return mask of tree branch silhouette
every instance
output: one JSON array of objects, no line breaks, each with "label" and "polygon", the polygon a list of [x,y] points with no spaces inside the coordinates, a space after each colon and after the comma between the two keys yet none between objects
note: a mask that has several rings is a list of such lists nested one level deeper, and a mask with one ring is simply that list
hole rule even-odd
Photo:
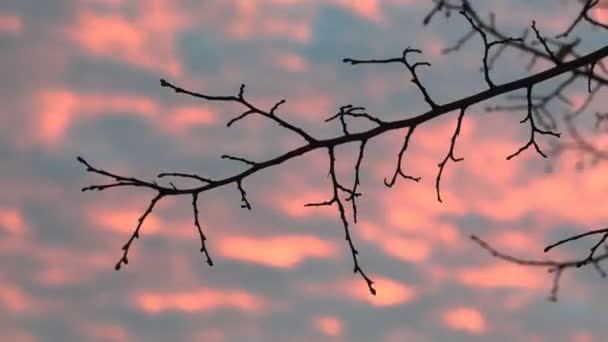
[{"label": "tree branch silhouette", "polygon": [[[492,256],[505,261],[523,266],[546,268],[548,272],[553,274],[552,286],[550,291],[549,300],[554,301],[558,301],[559,282],[564,271],[570,268],[577,268],[581,266],[580,261],[576,260],[561,261],[541,260],[525,259],[509,255],[501,252],[492,247],[488,243],[472,234],[471,239],[482,248],[488,251]],[[608,258],[608,249],[603,254],[594,256],[589,262],[593,264],[596,270],[602,278],[606,278],[606,274],[598,262]]]},{"label": "tree branch silhouette", "polygon": [[[409,57],[422,54],[422,50],[406,47],[399,57],[380,59],[364,59],[344,58],[342,62],[353,65],[384,64],[402,63],[410,73],[412,82],[431,109],[425,112],[410,118],[391,121],[382,120],[365,112],[365,108],[350,104],[340,107],[339,112],[324,121],[329,122],[339,120],[343,134],[327,139],[318,139],[277,114],[278,109],[287,101],[281,98],[268,110],[262,109],[245,98],[245,85],[241,84],[237,94],[216,96],[187,90],[164,79],[160,79],[160,85],[177,93],[212,102],[236,103],[243,108],[243,112],[227,122],[228,127],[252,115],[258,115],[272,121],[299,137],[305,142],[301,146],[264,161],[253,161],[240,157],[225,155],[221,158],[240,162],[245,168],[241,171],[223,178],[213,179],[198,175],[178,172],[160,172],[158,178],[186,178],[198,180],[202,184],[192,187],[177,187],[171,182],[167,185],[118,174],[94,167],[81,156],[76,159],[86,167],[86,171],[112,179],[115,183],[86,186],[81,191],[96,190],[100,191],[117,187],[141,187],[153,190],[155,194],[126,244],[122,247],[123,253],[116,265],[117,270],[128,263],[128,253],[135,238],[139,238],[143,223],[159,201],[168,196],[192,196],[194,220],[201,242],[201,252],[205,254],[209,266],[213,264],[206,245],[207,239],[201,227],[198,214],[198,199],[211,190],[233,184],[239,192],[242,208],[252,209],[243,185],[246,178],[256,173],[317,150],[326,150],[328,157],[328,166],[332,187],[330,199],[322,202],[305,204],[308,206],[336,206],[354,265],[353,271],[363,278],[371,294],[376,295],[375,283],[362,268],[359,258],[359,253],[352,238],[344,201],[351,201],[354,223],[357,222],[356,198],[362,194],[358,192],[360,170],[366,145],[371,140],[387,132],[407,129],[402,147],[397,157],[397,166],[390,180],[384,179],[385,186],[390,187],[394,185],[398,176],[418,182],[421,178],[407,175],[402,168],[403,158],[416,128],[430,121],[453,112],[459,113],[447,155],[438,165],[436,180],[437,199],[441,203],[440,180],[448,159],[457,162],[464,159],[454,157],[454,149],[466,110],[472,106],[496,97],[522,89],[526,89],[526,105],[512,110],[527,110],[527,115],[520,123],[528,122],[531,127],[531,138],[522,148],[506,158],[511,159],[532,145],[541,156],[546,157],[537,144],[536,135],[549,135],[559,139],[560,134],[552,131],[537,117],[546,103],[559,95],[568,84],[564,85],[544,102],[537,103],[532,91],[535,85],[555,78],[561,75],[570,74],[574,77],[585,77],[597,84],[608,85],[608,80],[594,72],[593,65],[602,67],[601,60],[608,55],[608,45],[580,57],[574,53],[574,45],[554,39],[550,40],[543,38],[533,22],[531,26],[544,49],[538,49],[525,42],[526,34],[520,38],[511,38],[497,31],[492,19],[490,24],[483,21],[466,0],[459,5],[443,0],[435,0],[435,6],[423,21],[426,26],[435,14],[457,10],[472,26],[472,30],[452,48],[446,49],[447,53],[458,51],[476,32],[482,37],[484,48],[482,60],[482,69],[488,89],[444,104],[432,98],[420,79],[417,68],[423,66],[431,67],[428,62],[412,62]],[[507,83],[497,84],[490,79],[490,71],[499,56],[506,47],[514,47],[540,58],[552,61],[554,66],[546,70]],[[354,183],[349,187],[342,184],[335,170],[336,147],[350,143],[359,144],[359,150],[354,169]],[[581,262],[553,263],[526,261],[504,255],[493,249],[483,241],[476,239],[479,244],[497,257],[524,265],[549,267],[556,275],[554,289],[557,296],[558,281],[562,271]],[[362,132],[352,133],[348,130],[348,119],[364,119],[374,123],[375,127]],[[583,21],[593,23],[592,19],[588,19],[588,11],[595,5],[588,1],[574,26]],[[596,246],[584,263],[596,264],[606,256],[594,256]],[[552,54],[549,44],[556,46],[561,50],[556,54]],[[490,49],[495,46],[499,47],[494,55],[490,55]],[[566,61],[565,55],[575,55],[573,59]],[[571,46],[569,51],[563,52],[564,46]],[[605,234],[598,246],[606,239]],[[489,41],[490,36],[496,40]]]},{"label": "tree branch silhouette", "polygon": [[[528,143],[506,159],[512,158],[532,145],[542,157],[548,157],[539,147],[535,140],[535,133],[560,137],[559,133],[552,132],[559,126],[549,105],[558,100],[571,108],[573,104],[564,94],[567,89],[572,86],[577,79],[586,79],[588,93],[586,99],[579,107],[564,115],[564,125],[570,141],[552,141],[553,149],[547,153],[557,158],[567,150],[578,151],[582,156],[589,155],[592,159],[591,164],[595,165],[602,160],[608,160],[608,151],[598,148],[578,130],[576,122],[581,117],[600,89],[608,84],[608,80],[594,71],[597,65],[605,75],[608,71],[600,59],[581,68],[573,69],[568,78],[561,82],[547,95],[535,96],[531,94],[531,87],[527,89],[526,97],[510,96],[510,100],[526,100],[523,104],[487,107],[486,111],[506,111],[517,112],[527,109],[528,114],[521,123],[529,121],[531,128],[531,137]],[[582,5],[581,11],[564,32],[552,39],[542,36],[534,21],[531,27],[535,35],[536,41],[527,41],[529,30],[525,30],[520,40],[509,39],[506,34],[499,31],[494,23],[494,14],[490,13],[490,21],[485,21],[471,6],[469,1],[434,0],[435,5],[422,23],[426,26],[437,13],[448,14],[453,11],[458,11],[466,17],[473,29],[463,36],[451,47],[444,49],[444,53],[452,53],[461,49],[477,30],[481,32],[487,52],[487,34],[504,43],[503,47],[516,49],[532,57],[527,70],[531,70],[539,59],[550,61],[556,65],[562,64],[567,57],[578,59],[580,55],[574,50],[582,40],[578,37],[569,42],[559,39],[568,37],[582,21],[590,24],[593,28],[608,29],[607,25],[596,20],[591,16],[590,11],[598,6],[600,0],[578,0]],[[482,240],[474,236],[471,238],[494,256],[507,261],[526,266],[546,266],[554,275],[550,299],[556,301],[560,277],[564,270],[574,267],[578,268],[591,263],[603,278],[607,275],[601,268],[599,262],[608,257],[608,248],[606,254],[596,255],[597,250],[608,238],[608,229],[598,229],[563,239],[545,248],[545,253],[561,245],[586,237],[599,235],[599,240],[590,248],[590,252],[584,259],[559,262],[550,262],[538,260],[525,260],[499,252]],[[484,71],[487,82],[488,71],[505,49],[499,49],[492,58],[492,63],[486,64],[484,54]],[[595,113],[596,122],[594,126],[597,132],[608,115],[604,113]],[[585,165],[579,160],[576,167],[581,170]],[[551,46],[558,52],[553,53]],[[543,49],[536,48],[539,44]]]}]

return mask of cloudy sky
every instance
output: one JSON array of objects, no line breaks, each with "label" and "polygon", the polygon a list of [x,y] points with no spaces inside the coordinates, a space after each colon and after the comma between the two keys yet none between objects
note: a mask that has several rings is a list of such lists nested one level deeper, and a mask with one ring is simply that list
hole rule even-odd
[{"label": "cloudy sky", "polygon": [[[548,162],[530,150],[509,162],[504,159],[528,141],[530,127],[519,123],[525,112],[484,112],[485,105],[507,104],[506,96],[468,108],[454,152],[465,161],[447,164],[441,183],[444,204],[436,201],[435,184],[437,165],[447,153],[458,113],[447,114],[418,128],[403,162],[410,174],[423,177],[419,183],[399,179],[391,190],[382,183],[394,170],[404,131],[391,132],[369,142],[362,164],[358,223],[351,227],[362,268],[376,281],[377,295],[372,297],[360,276],[352,273],[352,259],[336,207],[308,208],[303,204],[331,198],[327,152],[316,151],[247,177],[243,183],[253,210],[240,209],[240,193],[234,185],[199,195],[200,218],[215,265],[210,268],[201,253],[189,196],[163,198],[143,224],[141,235],[130,251],[129,265],[118,272],[113,269],[124,245],[155,193],[142,188],[120,188],[82,193],[81,187],[111,181],[87,172],[75,157],[82,156],[95,167],[152,181],[159,172],[196,173],[203,177],[224,178],[243,170],[243,164],[219,158],[225,153],[259,161],[270,159],[306,142],[265,118],[252,116],[226,128],[226,122],[244,111],[238,104],[205,102],[160,87],[159,78],[204,94],[234,96],[244,82],[247,100],[264,109],[285,98],[276,114],[322,139],[341,135],[339,122],[323,122],[343,105],[354,104],[387,121],[411,117],[428,109],[402,65],[349,66],[341,58],[396,58],[407,45],[423,50],[418,60],[433,63],[419,74],[435,101],[442,104],[485,89],[481,67],[482,41],[476,36],[461,51],[445,56],[441,52],[471,28],[463,16],[438,16],[425,28],[421,19],[433,8],[429,0],[3,0],[0,6],[0,146],[0,341],[17,341],[602,341],[608,334],[606,284],[591,267],[564,273],[558,303],[547,301],[552,279],[545,269],[524,268],[493,258],[468,238],[474,233],[504,252],[523,257],[544,259],[543,247],[560,238],[607,224],[608,214],[604,205],[608,183],[605,164],[577,169],[580,156],[574,153],[553,161],[553,172],[546,173]],[[534,20],[547,37],[560,32],[577,13],[577,5],[554,1],[493,1],[474,1],[484,16],[493,9],[498,27],[515,36]],[[492,76],[497,84],[528,75],[528,56],[507,49]],[[350,185],[358,149],[357,144],[340,146],[336,151],[338,176]],[[606,43],[583,24],[574,34],[587,38],[578,52],[589,53]],[[553,259],[582,257],[592,241],[550,253]],[[584,99],[587,84],[583,81],[569,93],[574,104]],[[195,182],[177,179],[176,186],[192,186]],[[540,62],[532,73],[550,66]],[[538,141],[547,148],[551,136]],[[601,109],[602,97],[593,104]]]}]

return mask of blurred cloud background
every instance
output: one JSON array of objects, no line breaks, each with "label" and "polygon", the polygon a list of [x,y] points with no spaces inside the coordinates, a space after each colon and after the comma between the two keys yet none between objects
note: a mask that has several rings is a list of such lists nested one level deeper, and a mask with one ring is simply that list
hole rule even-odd
[{"label": "blurred cloud background", "polygon": [[[241,210],[237,188],[219,189],[199,196],[200,216],[215,266],[209,267],[200,253],[189,197],[163,198],[143,225],[142,236],[131,249],[129,265],[118,273],[113,268],[126,241],[154,193],[133,188],[80,193],[81,187],[108,181],[88,173],[75,159],[80,154],[96,167],[150,180],[160,172],[186,172],[216,178],[236,173],[243,165],[219,159],[223,153],[265,160],[304,143],[270,121],[252,116],[226,129],[225,123],[243,111],[234,104],[207,103],[160,88],[160,77],[188,89],[214,95],[237,95],[240,83],[246,83],[245,97],[268,110],[278,99],[288,100],[277,113],[320,138],[340,135],[339,124],[322,122],[347,103],[366,107],[369,112],[389,121],[425,112],[426,106],[405,69],[397,65],[348,66],[341,58],[396,58],[406,46],[418,47],[433,66],[420,71],[422,81],[437,102],[445,103],[485,89],[481,72],[482,44],[476,36],[458,53],[443,56],[441,49],[453,44],[471,28],[462,16],[437,17],[425,28],[421,20],[433,7],[429,0],[232,0],[228,1],[160,0],[4,0],[0,6],[0,157],[0,341],[318,341],[603,341],[607,335],[605,284],[592,269],[565,272],[558,304],[547,301],[552,277],[542,269],[521,268],[493,258],[467,238],[475,233],[507,254],[544,259],[543,247],[558,238],[607,224],[608,214],[603,205],[608,184],[604,164],[578,172],[576,154],[559,159],[554,173],[545,174],[546,161],[530,150],[508,162],[505,157],[527,142],[530,127],[518,123],[525,113],[485,113],[483,103],[468,109],[455,151],[465,162],[447,165],[442,180],[443,204],[437,202],[434,187],[437,166],[447,151],[458,113],[448,114],[417,129],[403,163],[410,174],[423,177],[420,184],[401,180],[390,190],[381,181],[392,174],[404,132],[391,132],[369,142],[363,162],[359,222],[351,228],[362,266],[377,283],[378,296],[372,298],[360,276],[352,274],[352,262],[336,208],[304,208],[305,203],[329,199],[331,189],[326,152],[317,151],[247,178],[244,182],[253,211]],[[498,26],[516,36],[534,19],[547,37],[562,31],[580,10],[576,3],[549,1],[494,1],[473,1],[483,15],[494,9]],[[507,49],[492,75],[497,84],[526,75],[527,57]],[[339,176],[351,180],[358,146],[344,146],[337,149]],[[575,33],[585,38],[581,54],[606,44],[584,25]],[[587,251],[585,244],[551,253],[554,258],[578,257]],[[584,79],[571,96],[576,100],[587,92]],[[593,105],[599,109],[607,103],[600,96]],[[534,71],[549,67],[539,62]]]}]

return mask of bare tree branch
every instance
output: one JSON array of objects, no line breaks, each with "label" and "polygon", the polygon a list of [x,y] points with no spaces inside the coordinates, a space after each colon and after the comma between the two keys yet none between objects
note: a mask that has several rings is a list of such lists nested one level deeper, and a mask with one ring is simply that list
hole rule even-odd
[{"label": "bare tree branch", "polygon": [[[128,187],[141,187],[154,190],[156,195],[138,221],[136,228],[123,248],[123,254],[116,265],[117,270],[128,263],[128,253],[134,239],[139,237],[144,220],[163,197],[184,195],[191,196],[194,220],[201,242],[201,252],[205,254],[208,265],[213,265],[206,243],[207,239],[201,227],[197,201],[200,194],[218,188],[234,184],[240,195],[241,207],[251,210],[251,205],[242,182],[251,175],[316,150],[324,149],[328,152],[329,174],[332,186],[331,199],[322,202],[305,204],[308,206],[336,206],[345,232],[345,238],[352,256],[354,266],[353,271],[361,276],[372,294],[376,294],[374,282],[361,267],[343,201],[351,201],[354,223],[358,222],[356,199],[359,195],[360,171],[366,145],[370,140],[389,131],[408,129],[397,157],[397,166],[390,180],[384,179],[384,184],[390,188],[394,185],[398,176],[418,182],[421,178],[407,175],[402,168],[402,161],[415,129],[423,124],[454,111],[460,112],[446,157],[438,164],[439,168],[435,183],[438,201],[442,202],[440,191],[440,180],[448,160],[455,162],[463,160],[454,156],[454,150],[465,112],[470,107],[496,97],[521,89],[526,89],[525,105],[494,107],[493,109],[527,110],[527,115],[520,123],[530,122],[531,132],[530,141],[506,159],[512,159],[532,145],[541,156],[546,157],[536,142],[536,134],[561,137],[552,131],[555,127],[552,116],[547,108],[548,102],[557,99],[568,104],[571,102],[561,93],[578,77],[586,77],[590,99],[601,86],[608,85],[608,80],[593,70],[596,65],[605,70],[601,60],[608,55],[608,45],[580,57],[574,50],[580,40],[565,42],[558,39],[566,36],[583,20],[599,28],[607,28],[605,24],[598,23],[589,16],[589,10],[597,4],[597,0],[586,0],[582,11],[565,33],[554,39],[543,38],[533,22],[531,27],[543,49],[536,48],[533,43],[526,43],[528,30],[524,31],[522,38],[511,38],[497,30],[493,13],[489,22],[483,21],[467,0],[458,4],[445,0],[434,0],[435,6],[422,22],[427,25],[435,15],[442,12],[449,16],[452,11],[459,11],[473,28],[452,47],[445,49],[445,53],[457,52],[476,32],[480,35],[484,44],[483,65],[484,78],[489,89],[445,104],[435,101],[422,83],[417,72],[418,67],[431,65],[427,62],[412,62],[407,58],[414,54],[421,54],[420,50],[406,47],[400,57],[380,59],[360,59],[344,58],[343,62],[351,65],[401,63],[409,70],[411,80],[431,109],[413,117],[391,121],[385,121],[366,112],[364,107],[356,107],[350,104],[340,107],[339,112],[324,121],[329,122],[339,119],[343,135],[319,140],[275,113],[286,101],[282,98],[268,110],[263,110],[246,99],[244,94],[245,84],[240,85],[238,95],[216,96],[190,91],[161,79],[161,86],[205,101],[237,103],[244,108],[241,113],[227,122],[228,127],[254,114],[270,120],[303,139],[305,144],[264,161],[252,161],[245,158],[225,155],[221,158],[237,161],[245,165],[245,169],[232,175],[217,179],[206,178],[195,174],[176,172],[158,174],[158,179],[168,177],[194,179],[203,183],[193,187],[178,187],[172,181],[167,185],[120,175],[94,167],[81,157],[76,158],[90,172],[112,179],[114,183],[86,186],[81,191]],[[608,254],[595,255],[596,250],[608,237],[608,229],[581,234],[551,245],[546,250],[589,235],[601,234],[601,238],[591,249],[590,254],[584,260],[561,262],[526,260],[502,254],[475,236],[473,240],[496,257],[522,265],[547,267],[554,275],[551,298],[556,299],[561,275],[566,269],[591,263],[601,275],[606,276],[599,264]],[[507,47],[518,49],[532,56],[532,61],[543,59],[552,61],[554,66],[544,71],[503,84],[496,84],[491,80],[490,71],[497,59]],[[351,187],[346,187],[338,178],[335,167],[336,162],[335,147],[355,142],[359,147],[354,169],[354,181]],[[572,75],[567,81],[560,84],[553,92],[546,96],[532,96],[532,88],[538,84],[566,74]],[[357,133],[349,132],[347,119],[364,119],[374,124],[373,128]],[[490,56],[490,48],[498,46],[494,55]],[[598,121],[605,115],[597,113]],[[555,55],[550,46],[558,49]],[[566,61],[567,56],[574,56],[572,60]],[[592,80],[596,86],[591,88]]]},{"label": "bare tree branch", "polygon": [[[494,257],[512,263],[523,266],[537,267],[546,268],[548,272],[553,274],[552,287],[550,293],[549,300],[554,301],[558,300],[559,283],[562,273],[567,269],[580,267],[581,260],[556,261],[548,260],[539,260],[518,258],[501,252],[497,250],[481,239],[472,234],[471,239],[481,247],[489,252]],[[599,262],[608,258],[608,250],[606,253],[593,257],[589,262],[593,264],[602,278],[606,278],[606,275],[599,265]]]}]

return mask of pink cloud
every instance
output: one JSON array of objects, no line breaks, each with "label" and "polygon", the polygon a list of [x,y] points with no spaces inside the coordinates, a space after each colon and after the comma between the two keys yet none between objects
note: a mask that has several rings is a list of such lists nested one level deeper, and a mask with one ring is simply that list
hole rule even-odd
[{"label": "pink cloud", "polygon": [[209,288],[202,288],[197,290],[166,293],[142,291],[134,295],[133,300],[135,306],[139,309],[149,314],[156,314],[168,311],[178,311],[186,313],[197,313],[213,311],[223,308],[229,308],[251,313],[258,312],[264,308],[265,304],[265,300],[257,296],[242,290],[220,290]]},{"label": "pink cloud", "polygon": [[175,130],[178,133],[182,133],[193,127],[200,126],[205,126],[217,124],[219,120],[217,113],[210,109],[199,105],[197,106],[184,106],[178,107],[168,114],[166,118],[166,125],[167,129]]},{"label": "pink cloud", "polygon": [[379,22],[382,18],[381,19],[382,12],[380,6],[380,2],[377,0],[360,0],[356,1],[342,0],[334,0],[338,5],[348,9],[360,16],[374,22]]},{"label": "pink cloud", "polygon": [[596,340],[593,338],[593,334],[587,331],[581,330],[571,333],[571,341],[574,342],[592,342]]},{"label": "pink cloud", "polygon": [[403,237],[381,228],[375,224],[367,221],[362,221],[357,224],[356,229],[366,241],[370,241],[380,246],[385,253],[400,260],[411,262],[420,262],[425,260],[431,255],[431,249],[429,243],[423,239]]},{"label": "pink cloud", "polygon": [[[437,215],[450,214],[460,216],[472,212],[486,216],[492,220],[499,221],[516,220],[532,213],[542,219],[539,229],[551,224],[567,222],[586,222],[585,227],[573,227],[574,232],[596,224],[601,224],[607,217],[600,207],[587,204],[601,202],[608,185],[601,168],[588,169],[583,173],[578,172],[564,160],[556,168],[560,171],[550,175],[540,175],[530,172],[530,160],[538,159],[539,165],[543,160],[533,150],[527,151],[518,158],[508,161],[504,158],[525,143],[526,136],[520,131],[524,128],[498,114],[489,121],[489,117],[466,116],[456,146],[456,154],[465,158],[461,164],[448,163],[442,177],[441,190],[444,203],[440,204],[436,202],[434,184],[438,164],[449,148],[449,140],[454,128],[454,119],[437,124],[424,131],[416,132],[404,163],[411,174],[424,176],[421,183],[409,183],[401,185],[406,191],[390,191],[382,195],[385,222],[396,229],[413,234],[420,234],[424,231],[436,233],[437,229],[422,229],[426,227],[438,227],[445,225],[445,246],[461,246],[458,229],[437,221]],[[540,241],[525,240],[512,234],[503,243],[522,246],[523,242],[532,249],[536,242],[538,251],[542,249],[542,236],[537,237]],[[394,160],[389,163],[384,163],[376,168],[377,177],[387,177],[394,167]],[[489,125],[502,126],[500,137],[489,135],[484,127]],[[524,232],[531,239],[535,232]]]},{"label": "pink cloud", "polygon": [[512,230],[506,229],[489,235],[486,239],[488,241],[492,241],[496,248],[504,251],[508,251],[512,254],[533,253],[539,255],[545,246],[537,236],[535,231]]},{"label": "pink cloud", "polygon": [[510,311],[525,311],[532,300],[538,299],[538,293],[534,291],[516,291],[509,294],[504,297],[504,306],[505,310]]},{"label": "pink cloud", "polygon": [[99,115],[105,112],[125,112],[150,118],[158,112],[158,105],[150,98],[135,96],[127,96],[119,94],[102,96],[98,95],[74,92],[69,90],[57,89],[46,89],[38,95],[36,120],[33,124],[33,129],[39,140],[51,148],[56,147],[63,142],[69,128],[75,120],[81,119],[83,114]]},{"label": "pink cloud", "polygon": [[[332,194],[332,189],[331,184],[327,180],[322,178],[326,175],[328,165],[327,156],[320,153],[313,153],[301,158],[295,159],[288,164],[288,167],[295,172],[281,172],[273,181],[274,184],[284,184],[287,186],[277,186],[267,190],[263,199],[265,205],[276,209],[283,214],[288,216],[293,220],[302,220],[321,217],[335,220],[339,220],[338,209],[334,206],[305,206],[306,204],[323,202],[329,200]],[[301,140],[296,142],[292,140],[284,144],[293,144],[298,147],[302,145]],[[307,169],[313,171],[304,173],[297,170]]]},{"label": "pink cloud", "polygon": [[608,8],[604,8],[600,6],[596,6],[592,11],[592,17],[596,20],[602,23],[607,23],[608,21]]},{"label": "pink cloud", "polygon": [[[123,210],[118,209],[112,210],[95,209],[90,211],[89,216],[93,222],[108,230],[126,235],[132,234],[143,211],[139,211],[127,209]],[[163,223],[154,213],[150,213],[146,218],[142,226],[142,235],[155,235],[160,233],[163,228]]]},{"label": "pink cloud", "polygon": [[285,38],[289,38],[301,43],[308,43],[312,38],[312,29],[309,23],[307,23],[301,20],[291,20],[278,17],[273,17],[268,19],[269,20],[262,25],[263,34]]},{"label": "pink cloud", "polygon": [[76,252],[67,247],[50,247],[33,242],[28,242],[20,253],[26,254],[35,260],[40,265],[39,270],[33,274],[35,281],[50,287],[63,287],[68,285],[83,284],[91,282],[104,271],[108,272],[112,271],[112,266],[116,261],[117,255],[115,250],[105,249],[101,252],[92,251],[84,252]]},{"label": "pink cloud", "polygon": [[281,68],[288,71],[295,72],[303,72],[307,70],[308,64],[306,60],[302,57],[296,54],[290,53],[278,53],[274,55],[275,63]]},{"label": "pink cloud", "polygon": [[468,286],[476,288],[510,288],[533,289],[542,289],[546,288],[548,279],[545,272],[540,272],[536,269],[527,268],[513,264],[499,261],[494,264],[486,266],[466,268],[455,272],[456,279],[460,282]]},{"label": "pink cloud", "polygon": [[318,125],[320,121],[325,119],[330,116],[333,112],[337,111],[333,106],[334,101],[329,95],[313,89],[307,89],[301,94],[295,94],[289,97],[284,110],[287,113],[293,113],[297,115],[298,119],[303,120],[311,124]]},{"label": "pink cloud", "polygon": [[1,228],[15,235],[22,235],[26,232],[26,227],[23,216],[19,210],[15,208],[0,208],[0,228]]},{"label": "pink cloud", "polygon": [[377,293],[375,296],[370,294],[368,289],[364,282],[358,277],[349,281],[345,286],[346,293],[352,298],[361,301],[366,302],[377,307],[386,307],[402,305],[409,303],[417,297],[417,290],[411,285],[385,277],[377,276],[372,276]]},{"label": "pink cloud", "polygon": [[331,218],[337,218],[337,209],[332,206],[306,207],[305,204],[321,202],[325,201],[329,195],[324,191],[318,191],[309,188],[308,190],[302,189],[302,191],[296,190],[287,192],[283,191],[277,192],[273,194],[268,199],[273,207],[276,207],[291,218],[294,219],[300,219],[308,217],[317,217],[321,216]]},{"label": "pink cloud", "polygon": [[[462,214],[464,210],[462,202],[457,198],[446,201],[443,205],[437,202],[433,188],[427,184],[423,187],[419,184],[414,183],[405,185],[408,187],[407,192],[397,191],[389,191],[382,194],[383,214],[385,221],[392,229],[401,233],[413,236],[423,237],[437,243],[454,248],[462,245],[462,240],[459,230],[450,224],[438,220],[436,215],[447,214]],[[449,191],[442,190],[443,197]]]},{"label": "pink cloud", "polygon": [[76,42],[79,46],[92,55],[113,60],[118,60],[150,69],[159,70],[172,76],[177,76],[181,74],[182,68],[178,58],[175,43],[175,34],[190,25],[191,21],[186,13],[181,12],[173,2],[162,0],[151,0],[140,3],[133,17],[128,17],[124,14],[116,11],[106,12],[100,12],[85,8],[79,9],[78,18],[74,26],[68,29],[68,38]]},{"label": "pink cloud", "polygon": [[254,1],[238,1],[236,7],[237,15],[227,28],[227,34],[234,39],[247,39],[253,36],[260,36],[268,38],[286,38],[301,43],[306,43],[310,42],[312,35],[311,18],[307,18],[306,12],[303,9],[300,16],[288,18],[274,14],[272,10],[261,10],[261,6]]},{"label": "pink cloud", "polygon": [[458,307],[446,310],[442,314],[442,319],[445,325],[450,329],[463,331],[477,335],[482,334],[487,331],[486,320],[483,315],[479,310],[469,307]]},{"label": "pink cloud", "polygon": [[120,342],[132,341],[133,339],[129,334],[125,327],[119,324],[107,322],[99,321],[79,321],[78,324],[75,324],[80,331],[81,329],[82,334],[96,340],[109,340],[113,341]]},{"label": "pink cloud", "polygon": [[158,104],[151,98],[140,96],[127,96],[119,94],[112,94],[108,96],[102,96],[86,94],[79,94],[79,104],[84,111],[125,111],[129,110],[136,114],[146,117],[152,117],[158,110]]},{"label": "pink cloud", "polygon": [[384,241],[383,246],[384,249],[388,254],[405,261],[416,262],[420,262],[428,258],[430,254],[430,246],[422,240],[417,239],[399,238],[392,238],[394,239]]},{"label": "pink cloud", "polygon": [[100,4],[111,5],[116,6],[121,4],[125,1],[123,0],[84,0],[87,2]]},{"label": "pink cloud", "polygon": [[[329,297],[333,299],[339,298],[348,301],[354,301],[366,303],[373,307],[379,308],[396,306],[408,304],[416,299],[420,291],[412,285],[382,276],[371,274],[370,276],[374,282],[374,288],[378,291],[375,296],[370,294],[369,290],[364,281],[358,276],[350,276],[346,279],[333,280],[326,282],[308,282],[303,284],[299,287],[302,292],[309,296],[318,297]],[[348,275],[353,275],[351,270]]]},{"label": "pink cloud", "polygon": [[[145,210],[145,202],[149,203],[149,199],[136,197],[132,202],[142,204],[127,207],[119,208],[110,207],[106,208],[97,205],[87,209],[87,217],[92,225],[98,227],[104,234],[109,233],[110,237],[119,239],[121,241],[126,240],[134,231],[140,218]],[[185,212],[184,215],[173,219],[168,219],[162,216],[157,212],[153,211],[152,213],[148,214],[141,227],[140,233],[140,237],[144,239],[150,236],[158,236],[171,241],[192,243],[192,241],[198,242],[198,234],[195,226],[192,212]],[[215,238],[228,235],[227,228],[220,232],[213,232],[214,244]],[[200,217],[202,227],[205,230],[209,229],[204,218]],[[164,209],[171,203],[161,203]]]},{"label": "pink cloud", "polygon": [[[540,179],[532,179],[523,184],[514,184],[510,187],[504,187],[502,198],[495,198],[491,200],[480,198],[474,199],[479,211],[489,216],[498,219],[514,219],[522,216],[530,212],[534,212],[543,217],[546,223],[560,223],[565,221],[584,222],[591,224],[595,222],[601,222],[608,217],[606,213],[596,206],[589,206],[588,203],[597,203],[603,199],[602,195],[608,187],[608,183],[601,168],[588,169],[583,173],[576,172],[571,166],[564,165],[559,167],[559,172],[544,177]],[[526,197],[529,201],[521,201]]]},{"label": "pink cloud", "polygon": [[288,235],[268,237],[249,237],[236,235],[223,237],[215,243],[214,248],[224,257],[244,262],[248,262],[272,267],[283,268],[291,268],[309,258],[321,258],[325,259],[334,257],[337,253],[335,244],[318,238],[314,236],[300,235]]},{"label": "pink cloud", "polygon": [[39,94],[37,104],[37,115],[32,125],[32,129],[40,142],[44,143],[49,148],[56,148],[64,142],[70,127],[74,125],[77,120],[85,120],[94,117],[113,115],[128,115],[139,116],[150,122],[162,132],[183,139],[190,129],[200,126],[210,126],[218,123],[218,114],[213,110],[204,106],[174,106],[167,108],[149,97],[118,94],[109,94],[101,95],[89,93],[83,93],[62,89],[47,89]]},{"label": "pink cloud", "polygon": [[0,340],[6,341],[21,342],[35,342],[40,341],[40,340],[36,338],[28,332],[24,331],[16,331],[12,332],[8,331],[2,331],[4,332],[0,332]]},{"label": "pink cloud", "polygon": [[333,337],[337,337],[341,335],[343,330],[343,326],[342,321],[338,318],[334,316],[328,315],[323,315],[316,317],[313,321],[314,326],[322,333],[327,336]]},{"label": "pink cloud", "polygon": [[2,303],[2,307],[14,314],[20,314],[29,313],[35,310],[38,310],[34,299],[27,293],[22,289],[16,285],[8,283],[0,283],[0,303]]},{"label": "pink cloud", "polygon": [[[81,274],[73,269],[68,269],[66,265],[48,265],[45,269],[38,273],[36,277],[39,282],[46,285],[60,287],[72,284],[77,284],[85,280],[85,277]],[[108,269],[110,266],[108,263]]]},{"label": "pink cloud", "polygon": [[64,91],[54,91],[52,92],[46,92],[40,95],[39,115],[39,119],[36,123],[36,128],[39,139],[48,145],[56,145],[63,137],[67,128],[70,123],[76,104],[76,98],[72,93]]},{"label": "pink cloud", "polygon": [[23,30],[23,23],[21,17],[13,14],[4,13],[0,13],[0,33],[6,33],[14,35],[20,34]]},{"label": "pink cloud", "polygon": [[218,342],[226,341],[226,335],[221,329],[211,328],[209,329],[204,330],[206,331],[199,332],[194,334],[194,336],[193,340],[197,341],[201,341]]},{"label": "pink cloud", "polygon": [[547,36],[551,33],[562,33],[573,20],[575,14],[560,10],[545,11],[540,8],[535,10],[531,6],[527,6],[522,3],[508,3],[497,1],[493,2],[493,10],[497,15],[498,20],[505,22],[508,20],[511,25],[521,24],[528,28],[533,20],[537,21],[537,26],[542,34]]}]

